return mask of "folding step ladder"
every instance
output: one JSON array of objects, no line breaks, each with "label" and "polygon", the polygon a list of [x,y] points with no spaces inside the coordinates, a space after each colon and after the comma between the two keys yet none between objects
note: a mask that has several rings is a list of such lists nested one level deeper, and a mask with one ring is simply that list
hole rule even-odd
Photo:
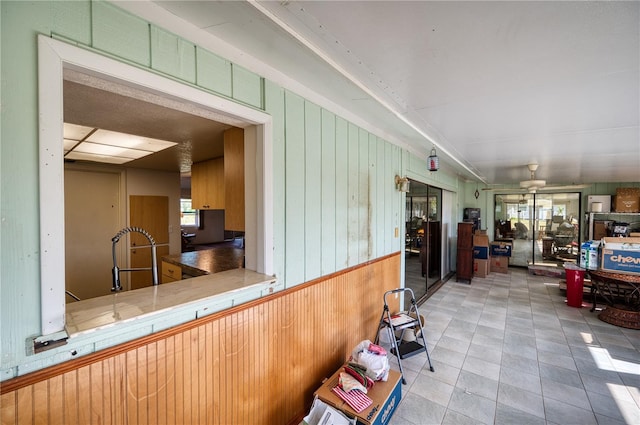
[{"label": "folding step ladder", "polygon": [[[375,344],[379,344],[379,337],[381,329],[387,329],[392,346],[391,353],[396,356],[402,376],[402,383],[406,385],[402,364],[402,360],[413,356],[422,352],[426,354],[431,373],[434,371],[428,351],[422,324],[413,291],[409,288],[400,288],[385,292],[383,299],[384,301],[384,306],[375,340]],[[392,314],[389,309],[387,301],[387,296],[397,294],[403,292],[410,295],[410,306],[408,311]],[[413,341],[404,341],[405,332],[415,332],[419,328],[419,333]],[[422,343],[418,342],[418,338],[422,338]]]}]

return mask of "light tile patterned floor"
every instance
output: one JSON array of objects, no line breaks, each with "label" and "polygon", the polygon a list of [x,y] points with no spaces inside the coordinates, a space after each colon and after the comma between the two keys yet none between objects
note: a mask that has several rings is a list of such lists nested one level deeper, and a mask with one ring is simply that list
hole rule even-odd
[{"label": "light tile patterned floor", "polygon": [[[528,275],[526,269],[510,268],[508,274],[491,273],[486,279],[474,278],[471,285],[450,280],[420,307],[420,312],[426,319],[426,336],[435,372],[430,372],[424,353],[402,361],[407,384],[402,387],[403,399],[390,421],[390,425],[465,424],[640,424],[640,331],[621,328],[602,322],[587,308],[567,307],[556,278]],[[392,369],[398,369],[396,358],[391,358]]]}]

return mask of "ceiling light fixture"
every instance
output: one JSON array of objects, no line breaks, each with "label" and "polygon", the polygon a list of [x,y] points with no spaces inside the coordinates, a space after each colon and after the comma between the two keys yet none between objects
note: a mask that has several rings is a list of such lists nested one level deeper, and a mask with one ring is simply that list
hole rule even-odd
[{"label": "ceiling light fixture", "polygon": [[152,154],[176,145],[178,143],[138,136],[106,130],[66,123],[64,123],[64,155],[65,159],[117,164],[123,164]]}]

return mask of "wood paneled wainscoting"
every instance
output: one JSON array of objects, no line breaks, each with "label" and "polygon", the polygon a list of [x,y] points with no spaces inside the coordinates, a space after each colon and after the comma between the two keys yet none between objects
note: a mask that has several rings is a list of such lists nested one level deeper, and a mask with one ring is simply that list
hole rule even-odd
[{"label": "wood paneled wainscoting", "polygon": [[303,417],[310,405],[313,393],[346,359],[355,345],[362,339],[374,339],[383,305],[383,292],[400,286],[400,253],[390,255],[170,329],[49,368],[3,382],[0,387],[2,424],[267,424],[295,424]]}]

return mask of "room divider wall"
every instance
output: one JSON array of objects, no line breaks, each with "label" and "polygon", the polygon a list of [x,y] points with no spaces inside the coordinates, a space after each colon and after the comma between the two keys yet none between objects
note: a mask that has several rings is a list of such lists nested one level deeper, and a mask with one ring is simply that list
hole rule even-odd
[{"label": "room divider wall", "polygon": [[384,291],[400,286],[400,253],[395,253],[378,259],[158,333],[4,382],[0,387],[0,416],[2,424],[151,424],[296,424],[309,408],[315,389],[346,360],[354,346],[363,339],[374,339],[381,311]]}]

